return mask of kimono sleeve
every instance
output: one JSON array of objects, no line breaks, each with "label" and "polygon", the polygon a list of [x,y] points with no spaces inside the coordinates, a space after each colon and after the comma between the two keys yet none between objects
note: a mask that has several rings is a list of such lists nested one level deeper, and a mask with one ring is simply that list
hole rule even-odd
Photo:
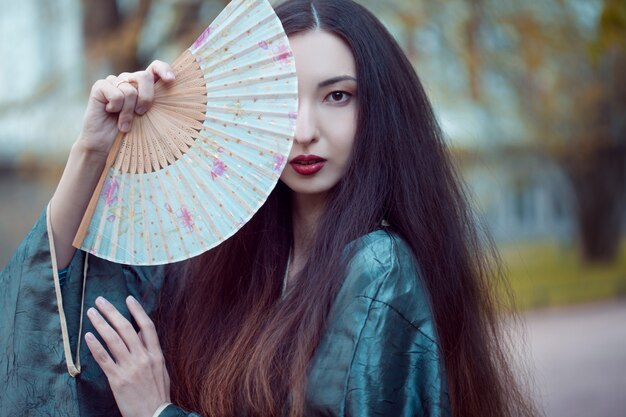
[{"label": "kimono sleeve", "polygon": [[142,303],[149,314],[156,308],[159,293],[164,281],[163,267],[130,267],[100,259],[77,250],[68,268],[66,277],[61,281],[56,273],[52,255],[53,243],[50,239],[48,213],[45,209],[0,275],[0,383],[4,387],[0,398],[0,415],[59,416],[118,416],[119,412],[105,377],[88,350],[81,341],[86,331],[94,331],[89,321],[84,317],[88,307],[93,305],[97,296],[102,295],[118,307],[125,316],[130,317],[124,302],[129,293]]},{"label": "kimono sleeve", "polygon": [[52,276],[51,258],[47,234],[46,211],[44,211],[18,248],[0,276],[0,384],[4,387],[0,399],[0,415],[27,415],[37,416],[44,415],[73,416],[80,415],[75,387],[68,383],[69,376],[67,370],[62,343],[59,319]]}]

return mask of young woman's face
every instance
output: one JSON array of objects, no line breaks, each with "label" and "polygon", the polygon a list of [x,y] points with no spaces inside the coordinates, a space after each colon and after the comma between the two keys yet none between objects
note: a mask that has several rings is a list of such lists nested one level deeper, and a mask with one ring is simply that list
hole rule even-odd
[{"label": "young woman's face", "polygon": [[313,31],[289,37],[295,60],[298,82],[299,106],[294,141],[287,165],[280,178],[293,192],[301,194],[324,194],[337,184],[343,175],[352,150],[357,124],[357,88],[356,71],[354,58],[349,48],[340,38],[323,31]]}]

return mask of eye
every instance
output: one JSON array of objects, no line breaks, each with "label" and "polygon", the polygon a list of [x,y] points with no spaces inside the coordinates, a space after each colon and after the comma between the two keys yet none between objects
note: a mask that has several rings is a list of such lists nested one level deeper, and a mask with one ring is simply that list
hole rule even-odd
[{"label": "eye", "polygon": [[343,103],[349,101],[352,96],[353,95],[345,91],[334,91],[332,92],[326,96],[325,100],[330,102],[333,103]]}]

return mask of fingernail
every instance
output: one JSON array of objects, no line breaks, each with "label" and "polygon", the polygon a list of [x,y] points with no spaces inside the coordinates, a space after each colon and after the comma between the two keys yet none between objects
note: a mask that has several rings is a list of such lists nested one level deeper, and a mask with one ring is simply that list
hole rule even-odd
[{"label": "fingernail", "polygon": [[96,309],[92,308],[89,308],[87,312],[88,316],[92,317],[93,318],[97,317],[97,313]]},{"label": "fingernail", "polygon": [[107,304],[107,300],[104,297],[100,296],[96,298],[96,304],[99,306],[105,306]]},{"label": "fingernail", "polygon": [[124,122],[122,125],[120,130],[123,132],[128,132],[130,129],[130,124],[128,122]]},{"label": "fingernail", "polygon": [[145,113],[146,109],[143,107],[139,107],[136,109],[136,113],[141,115]]},{"label": "fingernail", "polygon": [[138,302],[133,296],[129,295],[127,298],[128,301],[135,304],[139,304]]},{"label": "fingernail", "polygon": [[88,341],[92,342],[96,340],[94,335],[93,334],[88,332],[88,333],[85,334],[85,339]]},{"label": "fingernail", "polygon": [[173,80],[175,77],[174,73],[171,71],[169,71],[166,73],[166,77],[171,80]]}]

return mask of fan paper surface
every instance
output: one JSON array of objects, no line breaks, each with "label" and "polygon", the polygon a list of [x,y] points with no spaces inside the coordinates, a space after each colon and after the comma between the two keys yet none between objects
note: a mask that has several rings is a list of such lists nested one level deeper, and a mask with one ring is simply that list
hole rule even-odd
[{"label": "fan paper surface", "polygon": [[171,88],[157,81],[154,106],[143,116],[136,116],[131,132],[123,137],[115,162],[108,171],[81,249],[103,258],[126,264],[147,265],[170,263],[195,256],[217,245],[232,235],[253,216],[275,186],[287,160],[292,143],[297,109],[297,80],[292,54],[281,24],[267,0],[233,0],[194,43],[173,65],[177,79]]}]

